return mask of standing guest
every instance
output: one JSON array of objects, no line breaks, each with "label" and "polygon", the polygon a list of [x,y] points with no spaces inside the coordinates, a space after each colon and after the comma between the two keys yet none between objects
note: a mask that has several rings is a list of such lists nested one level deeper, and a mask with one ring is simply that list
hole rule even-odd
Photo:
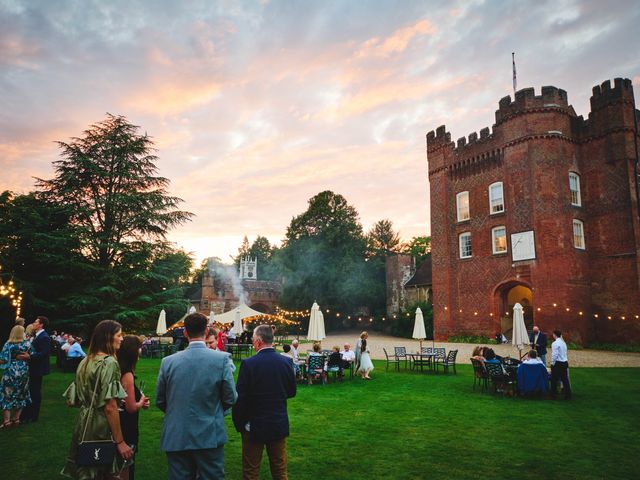
[{"label": "standing guest", "polygon": [[532,333],[530,336],[530,341],[532,349],[536,351],[538,356],[542,362],[546,367],[547,342],[548,344],[547,337],[544,333],[539,330],[539,327],[534,325]]},{"label": "standing guest", "polygon": [[73,337],[69,336],[68,336],[65,342],[60,346],[60,350],[62,350],[66,355],[71,347],[70,337],[71,338]]},{"label": "standing guest", "polygon": [[359,368],[361,355],[361,347],[363,339],[367,338],[369,334],[365,331],[363,331],[358,339],[356,343],[355,351],[356,359],[356,368]]},{"label": "standing guest", "polygon": [[266,446],[272,478],[278,480],[288,479],[287,467],[286,438],[289,434],[289,423],[287,409],[287,399],[296,396],[296,384],[294,374],[289,360],[278,354],[273,347],[273,332],[269,325],[260,325],[253,331],[253,344],[257,354],[242,361],[237,382],[238,402],[233,408],[233,420],[235,427],[242,437],[242,450],[243,480],[258,480],[262,455]]},{"label": "standing guest", "polygon": [[51,340],[45,329],[48,327],[49,321],[47,317],[39,315],[33,323],[34,327],[34,335],[32,341],[32,352],[29,359],[25,354],[20,354],[17,358],[21,360],[29,360],[29,386],[32,403],[23,410],[21,416],[21,423],[38,422],[42,396],[42,388],[43,376],[50,374],[50,364],[49,360],[51,345]]},{"label": "standing guest", "polygon": [[76,340],[76,338],[72,336],[69,336],[68,341],[69,347],[67,351],[67,358],[74,358],[85,357],[86,355],[81,346]]},{"label": "standing guest", "polygon": [[283,344],[283,352],[280,354],[291,360],[296,378],[297,378],[301,375],[300,366],[294,361],[292,349],[291,345],[287,344]]},{"label": "standing guest", "polygon": [[227,350],[228,337],[227,334],[228,328],[226,327],[222,327],[218,333],[217,344],[217,349],[222,352],[226,352]]},{"label": "standing guest", "polygon": [[0,381],[0,407],[3,411],[3,423],[0,428],[19,425],[21,410],[31,402],[28,383],[29,379],[29,366],[23,355],[21,360],[16,357],[20,354],[25,354],[28,360],[31,350],[31,344],[25,339],[24,326],[16,325],[12,329],[8,340],[0,353],[0,367],[4,372]]},{"label": "standing guest", "polygon": [[33,339],[34,331],[34,327],[33,323],[28,325],[27,325],[25,329],[25,336],[26,340],[30,343],[31,346]]},{"label": "standing guest", "polygon": [[21,317],[17,317],[15,321],[15,325],[21,326],[24,327],[25,325],[25,319]]},{"label": "standing guest", "polygon": [[226,354],[206,348],[205,335],[208,318],[200,313],[192,313],[185,318],[185,332],[189,345],[185,350],[164,358],[161,364],[157,387],[156,404],[165,414],[161,438],[161,450],[167,453],[169,468],[168,479],[224,479],[224,445],[227,441],[227,435],[224,424],[223,411],[235,403],[237,395]]},{"label": "standing guest", "polygon": [[[117,360],[120,368],[121,376],[121,383],[127,395],[123,403],[125,408],[120,410],[120,423],[124,440],[134,451],[134,458],[138,449],[139,431],[138,427],[139,419],[139,410],[149,408],[149,398],[144,396],[136,384],[135,368],[141,352],[142,342],[140,337],[132,335],[125,336],[117,353]],[[129,480],[134,480],[135,466],[134,462],[129,468]]]},{"label": "standing guest", "polygon": [[554,400],[557,396],[557,385],[558,381],[561,381],[563,385],[564,396],[567,400],[571,399],[572,393],[568,373],[568,366],[567,345],[563,339],[561,331],[557,329],[553,332],[554,341],[552,344],[551,369],[551,396]]},{"label": "standing guest", "polygon": [[360,354],[360,363],[358,369],[356,373],[360,373],[363,379],[371,379],[369,374],[374,368],[373,364],[370,358],[370,352],[368,348],[367,343],[368,334],[364,331],[361,339]]},{"label": "standing guest", "polygon": [[[208,329],[206,333],[205,343],[206,347],[212,350],[217,350],[217,342],[215,332],[213,329]],[[236,368],[232,358],[232,354],[229,352],[221,352],[227,356],[229,364],[230,369],[232,374],[235,372]]]},{"label": "standing guest", "polygon": [[[67,400],[67,404],[72,407],[79,407],[80,411],[73,432],[70,450],[61,474],[76,479],[86,480],[91,479],[115,479],[128,480],[128,462],[133,458],[133,451],[125,442],[121,428],[118,410],[119,403],[127,395],[120,382],[121,377],[116,355],[123,340],[121,325],[113,320],[102,320],[95,328],[91,337],[88,356],[83,359],[78,367],[74,382],[69,386],[63,395]],[[112,439],[116,446],[117,452],[111,465],[107,466],[78,466],[76,462],[79,443],[83,440],[88,441],[104,441]]]}]

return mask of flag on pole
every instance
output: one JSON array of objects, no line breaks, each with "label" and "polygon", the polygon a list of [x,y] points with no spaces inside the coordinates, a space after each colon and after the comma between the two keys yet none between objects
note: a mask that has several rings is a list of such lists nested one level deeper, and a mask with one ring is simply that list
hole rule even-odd
[{"label": "flag on pole", "polygon": [[516,70],[515,59],[515,52],[512,52],[512,56],[513,74],[513,84],[514,98],[515,100],[515,95],[517,88]]}]

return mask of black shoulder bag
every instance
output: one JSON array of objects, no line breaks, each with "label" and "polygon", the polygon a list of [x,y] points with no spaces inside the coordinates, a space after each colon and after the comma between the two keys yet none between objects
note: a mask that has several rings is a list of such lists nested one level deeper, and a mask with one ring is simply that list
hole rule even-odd
[{"label": "black shoulder bag", "polygon": [[86,433],[90,419],[94,411],[93,407],[97,390],[99,375],[97,376],[90,407],[80,443],[79,442],[76,460],[76,465],[81,466],[94,467],[112,465],[116,454],[116,445],[113,441],[113,439],[109,440],[85,441]]}]

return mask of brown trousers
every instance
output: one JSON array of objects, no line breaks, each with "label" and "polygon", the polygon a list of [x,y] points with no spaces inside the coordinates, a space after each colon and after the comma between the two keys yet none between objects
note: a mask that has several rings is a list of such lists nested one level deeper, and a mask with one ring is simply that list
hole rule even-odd
[{"label": "brown trousers", "polygon": [[271,473],[273,480],[287,480],[287,461],[286,438],[268,443],[255,443],[250,440],[248,432],[242,432],[242,452],[243,474],[243,480],[258,480],[263,450],[266,447]]}]

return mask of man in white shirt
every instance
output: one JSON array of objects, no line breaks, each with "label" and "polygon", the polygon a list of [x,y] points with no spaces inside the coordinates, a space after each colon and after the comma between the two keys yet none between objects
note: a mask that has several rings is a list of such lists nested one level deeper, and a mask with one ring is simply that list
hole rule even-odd
[{"label": "man in white shirt", "polygon": [[541,359],[539,358],[537,353],[536,350],[531,350],[528,354],[528,355],[526,359],[521,362],[524,364],[541,364],[543,363]]},{"label": "man in white shirt", "polygon": [[570,383],[568,376],[568,366],[567,346],[564,340],[563,340],[561,331],[557,329],[553,332],[554,341],[552,344],[551,369],[551,396],[554,400],[557,396],[557,385],[558,381],[562,381],[565,399],[571,399],[572,393]]},{"label": "man in white shirt", "polygon": [[294,362],[297,363],[299,362],[299,341],[296,339],[294,339],[291,344],[291,354],[292,352]]},{"label": "man in white shirt", "polygon": [[350,344],[346,343],[344,346],[343,350],[340,352],[342,357],[343,362],[345,362],[344,367],[347,368],[356,360],[356,356],[354,351],[350,349]]},{"label": "man in white shirt", "polygon": [[64,351],[68,356],[68,353],[70,349],[72,344],[70,342],[73,337],[70,335],[65,335],[65,341],[60,347],[62,351]]}]

